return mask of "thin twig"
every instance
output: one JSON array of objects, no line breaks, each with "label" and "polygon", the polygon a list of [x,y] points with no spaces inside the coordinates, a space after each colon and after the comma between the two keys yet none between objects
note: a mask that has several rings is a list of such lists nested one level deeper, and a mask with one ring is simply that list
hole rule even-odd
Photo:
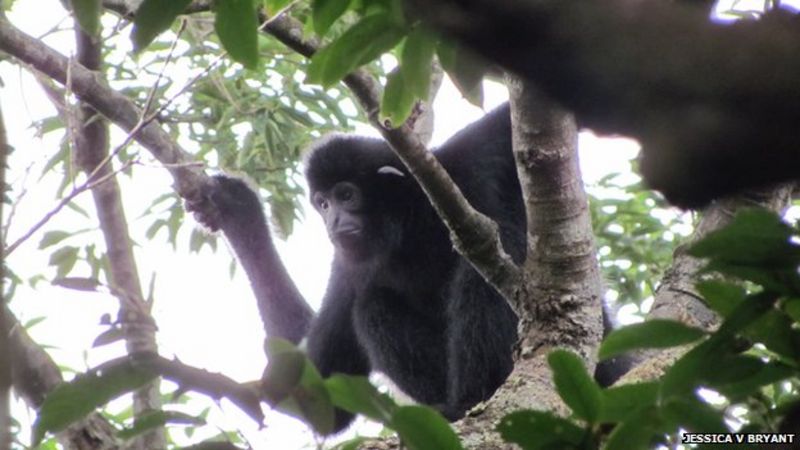
[{"label": "thin twig", "polygon": [[6,242],[11,225],[18,209],[19,205],[27,195],[27,181],[34,163],[31,163],[25,170],[22,178],[19,184],[21,187],[19,193],[9,207],[6,215],[6,220],[3,226],[1,238],[2,242]]},{"label": "thin twig", "polygon": [[18,247],[27,240],[37,231],[43,226],[71,201],[80,194],[97,186],[109,180],[118,174],[118,173],[127,169],[136,162],[132,160],[126,162],[122,167],[98,179],[93,181],[89,178],[86,182],[81,185],[74,188],[68,195],[61,199],[57,206],[50,211],[22,236],[6,248],[5,253],[6,256],[12,253]]},{"label": "thin twig", "polygon": [[158,87],[163,77],[164,72],[171,62],[181,34],[182,34],[186,27],[186,19],[182,17],[180,26],[174,40],[173,41],[166,59],[163,64],[155,82],[149,92],[144,106],[143,107],[142,115],[146,116],[152,105]]},{"label": "thin twig", "polygon": [[[204,70],[199,73],[188,82],[179,92],[174,95],[163,105],[159,109],[149,116],[150,121],[151,119],[157,116],[167,108],[177,98],[183,94],[198,81],[212,70],[222,59],[228,55],[227,51],[223,50],[220,54],[215,57]],[[259,33],[262,31],[268,26],[276,20],[283,14],[299,2],[299,0],[294,0],[276,13],[274,16],[263,22],[261,24],[258,29]]]},{"label": "thin twig", "polygon": [[150,164],[140,161],[136,165],[147,168],[157,168],[161,169],[166,168],[192,168],[190,167],[204,168],[206,163],[202,162],[191,162],[183,163],[165,164],[167,163]]}]

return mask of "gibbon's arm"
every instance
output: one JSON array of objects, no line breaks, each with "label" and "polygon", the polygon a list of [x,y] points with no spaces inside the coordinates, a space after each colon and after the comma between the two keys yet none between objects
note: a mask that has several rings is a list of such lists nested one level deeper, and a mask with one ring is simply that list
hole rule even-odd
[{"label": "gibbon's arm", "polygon": [[273,244],[261,202],[256,193],[242,180],[222,175],[213,176],[210,184],[198,201],[187,201],[186,207],[198,221],[213,231],[222,230],[247,274],[257,301],[258,308],[268,337],[280,337],[297,344],[304,338],[307,333],[314,314],[289,276]]}]

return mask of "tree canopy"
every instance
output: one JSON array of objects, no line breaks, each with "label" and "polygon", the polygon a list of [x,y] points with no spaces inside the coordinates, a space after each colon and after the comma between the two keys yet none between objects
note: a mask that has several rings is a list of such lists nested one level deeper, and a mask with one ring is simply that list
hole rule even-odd
[{"label": "tree canopy", "polygon": [[[56,112],[31,124],[42,148],[15,141],[2,125],[24,108],[2,104],[0,154],[3,159],[3,294],[0,315],[0,450],[31,446],[45,448],[260,448],[274,443],[248,441],[231,426],[213,431],[201,401],[226,399],[258,425],[265,422],[264,405],[300,420],[318,437],[331,432],[334,406],[383,425],[411,449],[501,448],[511,442],[526,448],[652,448],[687,443],[687,432],[736,438],[753,432],[766,439],[800,440],[798,228],[779,218],[791,204],[797,162],[793,104],[797,89],[796,16],[777,1],[763,2],[757,10],[730,9],[741,20],[723,23],[716,19],[728,6],[706,1],[616,0],[592,4],[576,1],[263,0],[65,0],[46,7],[63,10],[64,20],[32,37],[22,11],[44,6],[33,0],[7,0],[0,5],[0,69],[17,68],[46,95]],[[279,339],[267,339],[264,348],[268,363],[260,379],[244,383],[233,374],[189,365],[160,338],[171,333],[159,324],[159,305],[181,301],[186,323],[192,323],[192,302],[215,301],[221,318],[229,298],[181,298],[181,285],[162,291],[171,280],[157,277],[157,264],[140,257],[144,250],[165,245],[196,258],[219,251],[219,237],[189,226],[181,200],[197,200],[211,181],[207,171],[222,170],[246,175],[265,197],[274,236],[290,237],[303,217],[302,151],[315,139],[331,131],[350,131],[366,123],[388,142],[419,183],[451,233],[453,245],[502,294],[521,318],[516,370],[493,398],[453,426],[427,405],[402,405],[364,378],[336,375],[323,380],[300,348]],[[528,216],[528,259],[519,267],[502,251],[495,223],[473,209],[428,151],[430,111],[442,70],[468,101],[481,106],[486,77],[509,86],[515,153]],[[99,316],[103,330],[91,343],[91,368],[63,367],[34,336],[38,322],[64,327],[56,309],[22,323],[19,318],[42,286],[117,299],[117,313]],[[640,183],[611,174],[586,190],[578,164],[578,128],[633,137],[642,145]],[[596,362],[627,353],[634,368],[620,384],[602,389],[590,375]],[[600,309],[605,298],[647,320],[601,336]],[[30,440],[8,405],[12,389],[35,412]],[[49,190],[33,225],[19,226],[19,211],[32,208],[27,192],[36,186]],[[36,245],[49,266],[31,269],[16,255]],[[355,437],[338,448],[384,448],[398,443]],[[286,258],[273,251],[256,270],[285,273]],[[28,168],[15,166],[15,154],[38,151],[49,158]],[[240,324],[208,324],[211,337],[239,333]],[[302,287],[277,313],[307,306]],[[256,291],[256,303],[266,334],[270,309]],[[114,402],[123,394],[133,394],[121,413]],[[136,211],[127,206],[145,192],[147,201]],[[669,207],[704,207],[692,216]]]}]

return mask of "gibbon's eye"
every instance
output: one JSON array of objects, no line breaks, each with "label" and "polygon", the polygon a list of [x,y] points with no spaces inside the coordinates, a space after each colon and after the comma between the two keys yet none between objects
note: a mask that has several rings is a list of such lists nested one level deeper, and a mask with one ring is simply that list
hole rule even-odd
[{"label": "gibbon's eye", "polygon": [[341,202],[346,202],[352,199],[354,195],[352,188],[348,187],[343,187],[337,191],[337,197]]},{"label": "gibbon's eye", "polygon": [[358,186],[349,182],[341,182],[334,187],[331,196],[344,207],[351,211],[356,211],[362,207],[362,192]]}]

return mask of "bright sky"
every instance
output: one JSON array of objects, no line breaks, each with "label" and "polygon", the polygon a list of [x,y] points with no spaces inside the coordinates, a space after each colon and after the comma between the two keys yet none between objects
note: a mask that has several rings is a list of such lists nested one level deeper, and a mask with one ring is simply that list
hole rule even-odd
[{"label": "bright sky", "polygon": [[[154,167],[135,167],[135,178],[120,177],[128,220],[137,246],[135,250],[144,289],[156,275],[154,315],[159,326],[158,339],[161,355],[180,358],[184,363],[223,373],[241,381],[258,379],[265,365],[262,328],[251,291],[241,270],[231,279],[228,275],[231,258],[223,245],[217,255],[204,248],[200,255],[187,253],[188,233],[179,238],[180,246],[176,253],[167,245],[163,232],[150,242],[143,235],[152,218],[139,218],[152,200],[170,189],[171,180],[163,169]],[[0,63],[0,100],[11,142],[16,149],[10,160],[9,180],[14,188],[14,199],[23,188],[28,192],[17,207],[9,232],[9,243],[19,237],[55,205],[56,186],[50,179],[38,180],[42,165],[58,150],[60,137],[53,132],[43,138],[35,136],[30,124],[36,120],[53,115],[54,111],[31,76],[7,63]],[[98,324],[103,313],[115,316],[118,302],[110,296],[72,292],[41,281],[34,289],[21,286],[12,302],[12,308],[23,323],[38,317],[48,318],[30,330],[34,340],[52,348],[48,349],[58,363],[81,371],[125,352],[120,344],[91,349],[92,340],[105,329]],[[316,307],[323,294],[332,252],[319,218],[309,209],[306,219],[286,242],[278,242],[279,250],[290,273],[307,299]],[[242,429],[255,448],[299,448],[312,442],[310,434],[301,423],[277,414],[269,415],[266,430],[256,432],[256,427],[235,408],[223,402],[222,411],[213,406],[210,420],[224,429]],[[601,139],[587,132],[580,135],[582,170],[588,183],[610,172],[628,171],[627,161],[639,151],[637,143],[623,139]],[[47,265],[52,248],[41,252],[37,247],[43,233],[49,230],[77,230],[87,226],[86,221],[72,211],[65,210],[8,258],[9,265],[23,280],[43,272],[50,279],[55,274]],[[483,111],[463,101],[450,82],[444,84],[435,102],[436,126],[433,143],[440,143],[468,123],[480,117]],[[20,0],[9,20],[33,35],[41,33],[67,17],[56,0]],[[496,84],[486,84],[487,110],[503,102],[507,96],[503,87]],[[50,42],[68,55],[71,51],[71,33],[68,38]],[[94,211],[90,195],[84,194],[78,201],[87,211]],[[211,404],[201,400],[187,410],[194,413]],[[86,276],[85,271],[79,271],[75,276]],[[372,132],[367,126],[358,132]]]}]

